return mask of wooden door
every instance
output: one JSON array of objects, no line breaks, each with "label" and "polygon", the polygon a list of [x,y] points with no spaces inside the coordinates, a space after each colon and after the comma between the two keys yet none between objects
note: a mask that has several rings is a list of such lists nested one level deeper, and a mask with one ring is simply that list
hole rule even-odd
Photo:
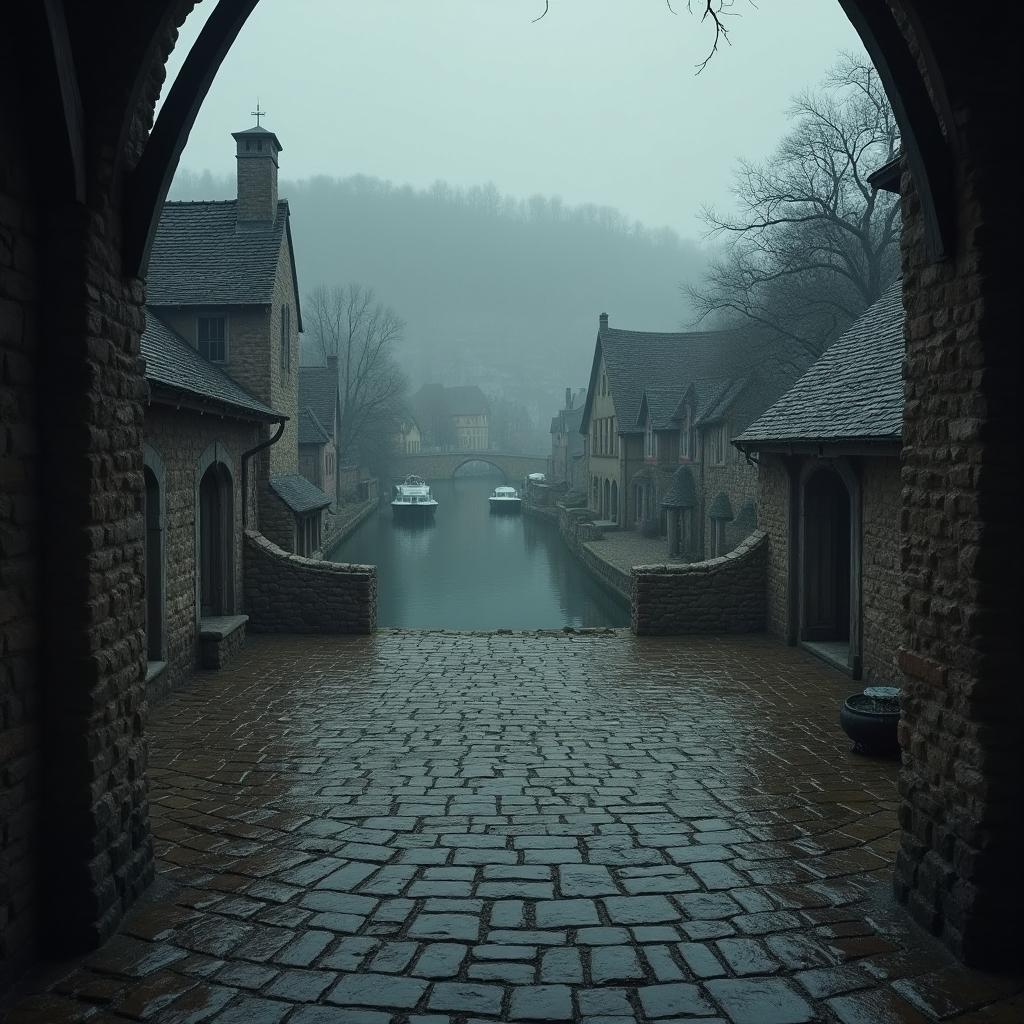
[{"label": "wooden door", "polygon": [[813,475],[806,484],[803,497],[804,528],[803,533],[803,638],[812,641],[846,641],[850,634],[850,499],[844,484],[837,474],[823,469]]}]

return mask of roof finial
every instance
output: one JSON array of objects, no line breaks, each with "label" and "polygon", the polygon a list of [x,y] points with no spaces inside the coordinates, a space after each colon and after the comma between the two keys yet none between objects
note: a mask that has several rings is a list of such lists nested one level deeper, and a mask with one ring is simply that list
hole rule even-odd
[{"label": "roof finial", "polygon": [[265,110],[261,110],[259,100],[258,98],[256,110],[250,113],[256,118],[256,126],[260,128],[260,118],[267,115],[267,112]]}]

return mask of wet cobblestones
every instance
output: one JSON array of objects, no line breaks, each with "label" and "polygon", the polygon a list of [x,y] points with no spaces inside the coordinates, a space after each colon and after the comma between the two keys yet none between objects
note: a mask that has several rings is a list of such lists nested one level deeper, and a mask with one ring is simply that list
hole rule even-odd
[{"label": "wet cobblestones", "polygon": [[254,638],[228,670],[198,677],[151,715],[151,803],[160,873],[151,892],[108,945],[8,1012],[9,1024],[136,1021],[176,1024],[441,1024],[504,1021],[790,1024],[812,1021],[875,1024],[943,1019],[963,1024],[1024,1020],[1019,981],[965,971],[891,909],[888,892],[896,841],[895,764],[853,755],[837,725],[837,708],[853,684],[799,653],[762,639],[636,639],[628,635],[395,633],[360,639]]}]

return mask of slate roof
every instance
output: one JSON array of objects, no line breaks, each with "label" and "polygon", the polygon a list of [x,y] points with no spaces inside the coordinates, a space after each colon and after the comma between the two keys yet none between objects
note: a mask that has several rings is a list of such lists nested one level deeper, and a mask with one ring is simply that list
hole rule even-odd
[{"label": "slate roof", "polygon": [[718,393],[711,399],[703,404],[703,408],[699,410],[694,424],[698,426],[711,423],[724,417],[731,405],[745,388],[749,382],[749,378],[743,377],[727,382],[718,389]]},{"label": "slate roof", "polygon": [[327,431],[329,438],[333,436],[335,425],[335,411],[338,398],[338,379],[336,371],[326,367],[312,366],[299,366],[299,408],[308,408],[316,418],[323,429]]},{"label": "slate roof", "polygon": [[328,443],[331,439],[330,435],[313,412],[309,407],[301,407],[298,416],[298,444],[316,444],[320,445]]},{"label": "slate roof", "polygon": [[717,519],[732,520],[734,517],[730,501],[728,497],[725,493],[719,493],[713,500],[709,508],[708,515],[710,519]]},{"label": "slate roof", "polygon": [[477,385],[465,386],[445,387],[444,392],[447,407],[450,415],[486,415],[489,411],[489,405],[485,396]]},{"label": "slate roof", "polygon": [[677,508],[694,508],[697,504],[696,489],[691,470],[688,466],[680,466],[674,473],[668,490],[664,496],[661,503],[662,507]]},{"label": "slate roof", "polygon": [[164,390],[180,395],[184,393],[204,402],[211,402],[249,418],[265,420],[281,420],[287,418],[251,395],[221,369],[208,361],[183,338],[166,325],[151,311],[147,309],[145,328],[141,338],[141,353],[146,365],[146,378],[157,392]]},{"label": "slate roof", "polygon": [[271,476],[269,482],[272,489],[294,513],[302,513],[326,507],[330,504],[330,498],[304,477],[298,474],[279,474]]},{"label": "slate roof", "polygon": [[645,409],[649,412],[654,430],[673,429],[676,425],[673,421],[674,415],[678,406],[679,388],[665,387],[646,387],[643,393],[637,419],[637,426],[645,426]]},{"label": "slate roof", "polygon": [[692,381],[710,378],[730,378],[740,373],[749,364],[753,335],[751,331],[732,330],[705,332],[664,333],[621,330],[602,326],[598,333],[584,420],[588,422],[592,396],[596,393],[597,371],[603,357],[620,433],[638,432],[643,429],[637,425],[642,396],[647,387],[660,388],[671,384],[677,397]]},{"label": "slate roof", "polygon": [[902,364],[904,352],[902,285],[898,280],[852,324],[781,398],[733,440],[738,447],[748,449],[793,443],[837,443],[846,442],[895,443],[901,442],[904,399]]},{"label": "slate roof", "polygon": [[[212,305],[271,305],[283,238],[291,241],[288,201],[279,200],[277,216],[273,224],[237,223],[237,200],[165,203],[152,247],[147,277],[147,301],[151,306]],[[296,310],[297,329],[301,331],[301,314]],[[290,271],[295,281],[294,261]]]}]

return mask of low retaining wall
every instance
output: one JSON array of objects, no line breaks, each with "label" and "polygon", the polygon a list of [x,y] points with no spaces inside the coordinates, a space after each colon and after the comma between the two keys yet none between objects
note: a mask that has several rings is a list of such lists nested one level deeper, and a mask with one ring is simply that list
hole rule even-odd
[{"label": "low retaining wall", "polygon": [[244,590],[249,632],[291,633],[368,634],[376,629],[377,574],[375,566],[336,563],[290,555],[259,533],[247,531],[244,538],[245,552]]},{"label": "low retaining wall", "polygon": [[375,513],[380,504],[378,498],[371,498],[357,505],[344,505],[338,513],[329,513],[328,529],[324,537],[320,552],[324,554],[328,553],[350,536],[369,516]]},{"label": "low retaining wall", "polygon": [[541,506],[526,504],[523,508],[527,514],[550,522],[557,527],[562,538],[568,548],[584,565],[596,579],[626,602],[631,601],[631,581],[629,573],[608,562],[590,548],[586,542],[602,539],[602,532],[593,522],[593,511],[581,508],[567,508],[561,505]]},{"label": "low retaining wall", "polygon": [[768,543],[767,535],[762,531],[755,531],[729,554],[705,561],[685,564],[635,566],[631,571],[631,628],[637,635],[758,632],[764,630],[766,615],[766,578]]}]

